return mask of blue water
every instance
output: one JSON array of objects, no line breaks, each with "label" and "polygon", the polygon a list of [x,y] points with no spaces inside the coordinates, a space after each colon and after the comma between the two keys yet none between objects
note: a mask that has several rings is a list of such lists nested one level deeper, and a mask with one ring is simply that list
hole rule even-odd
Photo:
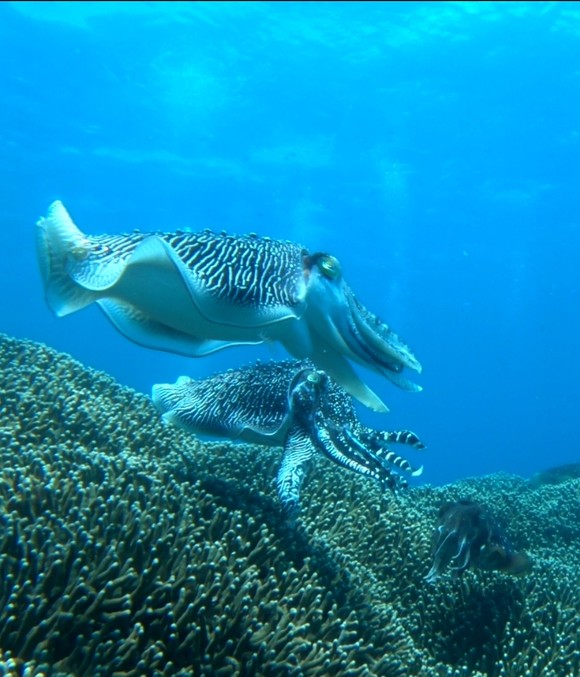
[{"label": "blue water", "polygon": [[116,332],[96,306],[57,320],[45,304],[34,250],[34,225],[53,199],[62,199],[80,228],[90,234],[189,227],[257,233],[299,241],[311,250],[328,250],[340,259],[346,278],[363,303],[390,323],[423,363],[422,394],[406,393],[371,373],[366,377],[392,409],[384,416],[361,409],[361,417],[377,427],[414,429],[427,443],[423,481],[435,484],[500,471],[527,476],[546,467],[580,460],[577,440],[580,313],[580,3],[562,3],[365,3],[1,2],[0,7],[0,208],[1,332],[42,341],[147,394],[154,382],[171,381],[183,373],[198,377],[260,357],[285,358],[283,348],[233,349],[198,361],[138,348]]}]

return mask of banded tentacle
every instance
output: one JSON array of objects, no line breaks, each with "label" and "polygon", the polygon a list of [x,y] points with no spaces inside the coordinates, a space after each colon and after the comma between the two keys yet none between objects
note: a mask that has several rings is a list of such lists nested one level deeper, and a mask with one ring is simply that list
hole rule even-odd
[{"label": "banded tentacle", "polygon": [[353,443],[353,439],[345,426],[340,426],[326,419],[323,424],[317,426],[318,440],[325,455],[338,464],[353,471],[376,480],[384,488],[396,490],[407,486],[407,482],[380,458],[358,443]]},{"label": "banded tentacle", "polygon": [[409,430],[387,431],[367,429],[370,435],[377,440],[383,440],[385,444],[396,443],[412,446],[413,448],[421,450],[426,448],[426,446],[414,432]]},{"label": "banded tentacle", "polygon": [[385,469],[379,464],[374,464],[371,460],[366,458],[362,455],[356,454],[350,447],[346,453],[340,448],[344,445],[337,443],[339,435],[333,434],[330,427],[326,426],[317,426],[316,433],[319,448],[328,458],[339,465],[364,476],[374,479],[380,483],[384,482],[383,481],[382,473]]},{"label": "banded tentacle", "polygon": [[408,431],[377,431],[361,426],[354,433],[349,426],[344,426],[344,433],[352,446],[356,447],[363,453],[378,460],[384,466],[389,467],[393,466],[416,477],[422,473],[424,467],[415,468],[403,457],[397,454],[387,447],[387,441],[398,442],[402,440],[408,440],[404,442],[419,449],[425,448],[423,444],[415,434]]}]

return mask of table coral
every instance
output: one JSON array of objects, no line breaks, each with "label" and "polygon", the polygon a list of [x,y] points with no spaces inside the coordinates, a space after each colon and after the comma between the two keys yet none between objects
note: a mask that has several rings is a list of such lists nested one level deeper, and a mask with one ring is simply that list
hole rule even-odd
[{"label": "table coral", "polygon": [[[273,478],[281,450],[248,445],[202,444],[185,433],[162,426],[150,400],[44,346],[0,336],[0,674],[93,677],[140,675],[333,675],[543,677],[570,677],[580,672],[580,604],[579,591],[580,531],[579,479],[532,489],[524,479],[503,475],[466,480],[444,487],[420,487],[396,498],[322,460],[319,471],[305,483],[306,507],[295,529],[289,529],[278,506]],[[468,570],[459,581],[445,575],[429,586],[423,579],[430,567],[430,538],[441,503],[470,497],[491,507],[516,548],[524,548],[534,560],[533,572],[518,579],[499,572]]]}]

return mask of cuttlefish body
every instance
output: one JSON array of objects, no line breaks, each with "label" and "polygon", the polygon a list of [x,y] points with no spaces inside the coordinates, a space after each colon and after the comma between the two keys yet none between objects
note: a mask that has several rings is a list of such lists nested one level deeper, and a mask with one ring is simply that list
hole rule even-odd
[{"label": "cuttlefish body", "polygon": [[421,474],[423,468],[413,468],[406,459],[391,450],[390,445],[394,443],[420,450],[425,447],[416,434],[409,430],[388,431],[367,427],[358,418],[351,397],[324,372],[317,370],[312,362],[305,360],[253,364],[220,373],[200,381],[183,376],[173,384],[155,384],[152,390],[152,398],[165,423],[175,425],[195,434],[284,448],[276,479],[277,491],[284,510],[288,516],[294,516],[299,512],[301,487],[309,470],[315,466],[317,458],[325,457],[338,465],[379,482],[380,486],[396,491],[407,486],[404,474],[415,476]]},{"label": "cuttlefish body", "polygon": [[48,304],[58,317],[70,314],[94,302],[99,305],[116,328],[130,340],[147,347],[194,357],[207,355],[230,346],[278,341],[296,358],[309,358],[345,388],[351,395],[375,410],[387,411],[385,404],[357,375],[351,363],[356,362],[383,375],[402,388],[415,391],[422,389],[401,376],[405,367],[421,372],[421,365],[393,331],[360,303],[344,280],[338,260],[327,253],[310,253],[299,244],[251,235],[235,236],[210,232],[163,232],[86,236],[76,227],[61,201],[55,201],[37,225],[37,251]]},{"label": "cuttlefish body", "polygon": [[433,582],[448,568],[457,576],[470,567],[492,570],[498,570],[513,574],[523,574],[531,569],[531,561],[525,553],[515,551],[506,536],[489,510],[480,504],[468,499],[462,499],[456,502],[443,504],[440,509],[438,524],[433,534],[433,565],[425,578],[429,582]]}]

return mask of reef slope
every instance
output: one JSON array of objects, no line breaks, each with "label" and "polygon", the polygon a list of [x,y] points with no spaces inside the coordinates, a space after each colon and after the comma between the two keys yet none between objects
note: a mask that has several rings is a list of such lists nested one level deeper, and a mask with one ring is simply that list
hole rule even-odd
[{"label": "reef slope", "polygon": [[[536,487],[518,477],[503,475],[468,480],[441,488],[421,487],[397,498],[323,460],[303,489],[308,499],[296,530],[288,527],[275,499],[274,477],[281,450],[244,445],[202,444],[180,430],[163,426],[149,399],[115,383],[112,379],[42,345],[0,335],[0,674],[94,677],[152,675],[409,675],[570,677],[580,672],[580,564],[580,479]],[[535,561],[532,573],[519,579],[497,572],[469,570],[459,580],[444,576],[433,585],[423,580],[430,567],[430,539],[440,503],[468,496],[491,506],[516,547],[524,549]]]}]

